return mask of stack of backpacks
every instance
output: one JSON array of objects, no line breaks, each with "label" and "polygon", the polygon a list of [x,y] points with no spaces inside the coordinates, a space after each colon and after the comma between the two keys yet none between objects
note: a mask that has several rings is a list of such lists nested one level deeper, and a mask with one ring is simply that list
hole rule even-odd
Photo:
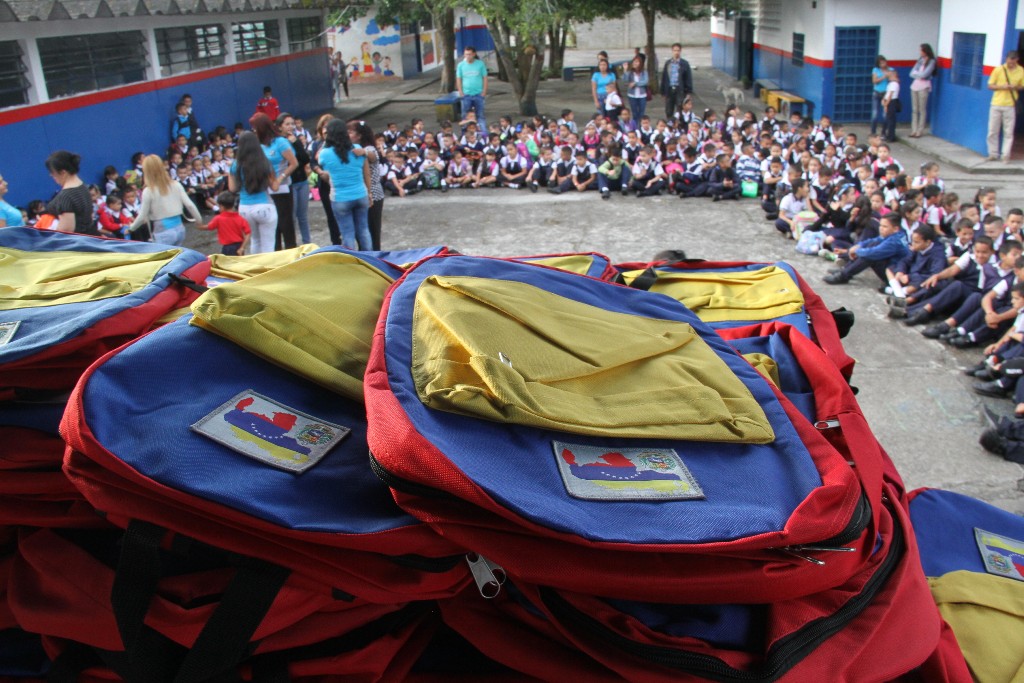
[{"label": "stack of backpacks", "polygon": [[[354,252],[335,247],[247,257],[209,259],[189,250],[14,228],[0,230],[0,539],[0,676],[70,681],[555,681],[567,677],[590,681],[956,681],[995,680],[1020,662],[1020,644],[969,635],[991,617],[980,611],[968,621],[938,598],[958,586],[1020,631],[1021,572],[1024,531],[1017,519],[972,500],[986,535],[964,539],[974,521],[941,522],[961,506],[932,491],[909,493],[860,411],[849,381],[854,366],[839,340],[853,322],[845,312],[832,313],[789,265],[689,261],[617,264],[595,252],[499,259],[468,256],[440,247],[402,252]],[[992,666],[991,643],[1015,649]],[[969,591],[951,575],[983,579]]]}]

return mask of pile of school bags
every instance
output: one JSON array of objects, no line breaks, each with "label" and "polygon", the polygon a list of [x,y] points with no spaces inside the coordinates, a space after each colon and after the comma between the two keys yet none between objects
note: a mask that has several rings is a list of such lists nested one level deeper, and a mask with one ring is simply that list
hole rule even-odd
[{"label": "pile of school bags", "polygon": [[64,681],[555,681],[569,677],[591,681],[958,681],[1011,679],[1023,664],[1024,523],[985,504],[935,491],[908,492],[862,415],[849,382],[854,365],[840,341],[853,322],[847,312],[832,312],[788,264],[684,261],[616,264],[595,252],[502,259],[461,255],[443,247],[397,252],[355,252],[336,247],[210,259],[186,249],[10,227],[0,231],[0,497],[0,677]]}]

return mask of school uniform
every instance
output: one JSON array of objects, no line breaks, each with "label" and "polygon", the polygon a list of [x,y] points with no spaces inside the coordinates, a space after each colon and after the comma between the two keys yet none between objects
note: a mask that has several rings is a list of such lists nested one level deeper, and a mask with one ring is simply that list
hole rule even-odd
[{"label": "school uniform", "polygon": [[[721,166],[716,166],[709,175],[708,184],[708,194],[719,199],[738,199],[740,195],[741,189],[739,181],[734,168],[723,169]],[[732,184],[726,185],[727,181]]]},{"label": "school uniform", "polygon": [[664,179],[659,179],[648,188],[647,184],[654,176],[664,175],[664,170],[660,163],[655,160],[648,162],[639,160],[630,168],[632,179],[631,184],[638,196],[649,196],[658,194],[665,188],[666,184]]},{"label": "school uniform", "polygon": [[[393,195],[398,196],[400,191],[397,181],[407,178],[413,174],[412,168],[407,164],[401,167],[395,166],[391,167],[385,177],[384,189],[392,193]],[[407,183],[404,187],[406,194],[414,193],[417,189],[413,183]]]},{"label": "school uniform", "polygon": [[572,174],[572,169],[575,165],[575,161],[572,159],[568,160],[560,159],[554,163],[554,175],[551,179],[551,182],[557,186],[567,179]]},{"label": "school uniform", "polygon": [[460,163],[453,160],[448,162],[447,167],[447,173],[450,186],[461,186],[462,182],[469,182],[468,180],[461,181],[457,184],[451,182],[451,179],[470,176],[472,171],[471,166],[467,160],[463,158]]},{"label": "school uniform", "polygon": [[869,269],[873,270],[883,283],[888,283],[886,269],[894,266],[902,261],[909,251],[906,235],[902,231],[898,231],[886,237],[877,237],[861,241],[857,247],[856,258],[852,260],[837,274],[826,278],[826,282],[832,283],[848,281],[857,274]]},{"label": "school uniform", "polygon": [[[784,215],[791,220],[799,213],[805,210],[806,206],[806,200],[796,198],[794,193],[790,192],[784,196],[778,206],[778,215]],[[776,229],[784,235],[789,235],[792,231],[791,225],[780,217],[776,219],[775,224]]]},{"label": "school uniform", "polygon": [[622,146],[622,154],[624,159],[631,165],[638,159],[639,152],[642,148],[641,144],[632,145],[628,143]]},{"label": "school uniform", "polygon": [[946,265],[943,249],[937,242],[933,241],[927,248],[921,251],[912,251],[908,254],[892,269],[894,273],[902,273],[908,276],[909,285],[918,287],[927,279],[945,269]]},{"label": "school uniform", "polygon": [[624,159],[616,166],[609,160],[605,160],[598,168],[598,173],[597,177],[598,189],[603,193],[613,190],[626,192],[628,189],[631,175],[630,170],[630,166]]},{"label": "school uniform", "polygon": [[534,165],[528,175],[532,184],[543,187],[547,187],[554,177],[555,165],[553,160],[545,160],[542,156]]},{"label": "school uniform", "polygon": [[516,157],[506,156],[501,159],[499,163],[500,170],[499,177],[500,182],[504,185],[511,188],[516,189],[525,184],[525,176],[512,181],[511,177],[522,172],[527,170],[528,166],[524,156],[518,153]]},{"label": "school uniform", "polygon": [[958,309],[971,295],[977,295],[975,305],[979,305],[981,296],[1013,271],[1001,271],[996,263],[989,262],[979,265],[972,252],[966,251],[955,262],[961,271],[953,278],[939,281],[934,287],[919,290],[913,294],[914,303],[907,307],[908,318],[922,310],[926,304],[930,305],[933,318]]},{"label": "school uniform", "polygon": [[[1009,320],[1001,322],[996,328],[989,327],[985,320],[985,313],[981,306],[982,294],[972,294],[952,317],[959,323],[958,327],[971,342],[978,344],[983,344],[994,340],[1001,336],[1013,323]],[[1008,276],[1000,279],[990,291],[994,293],[995,298],[992,302],[992,310],[997,313],[1004,313],[1011,308],[1011,289],[1018,281],[1012,273]],[[967,311],[971,311],[962,321],[957,315],[964,315]]]},{"label": "school uniform", "polygon": [[637,130],[641,141],[643,145],[649,145],[656,131],[653,127],[645,128],[641,126]]},{"label": "school uniform", "polygon": [[681,197],[699,197],[707,195],[708,188],[708,184],[703,175],[701,162],[695,159],[693,162],[684,162],[682,171],[676,173],[673,179],[673,186],[677,194]]}]

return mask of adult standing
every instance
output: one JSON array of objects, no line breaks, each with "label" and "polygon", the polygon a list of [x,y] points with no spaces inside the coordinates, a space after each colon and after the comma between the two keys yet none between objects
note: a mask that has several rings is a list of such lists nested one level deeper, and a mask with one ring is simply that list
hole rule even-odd
[{"label": "adult standing", "polygon": [[370,171],[370,185],[369,189],[371,202],[368,212],[368,222],[373,250],[381,250],[382,221],[383,205],[385,196],[380,177],[380,160],[377,150],[374,146],[374,137],[373,130],[363,121],[351,121],[348,125],[351,138],[353,145],[360,145],[365,152]]},{"label": "adult standing", "polygon": [[671,47],[672,57],[665,62],[662,73],[661,84],[661,92],[665,101],[666,118],[671,120],[681,105],[693,92],[692,72],[689,63],[681,57],[682,47],[680,43],[674,43]]},{"label": "adult standing", "polygon": [[368,225],[370,172],[365,155],[355,153],[358,147],[354,146],[345,123],[334,118],[327,125],[325,147],[319,151],[319,162],[321,169],[330,175],[332,207],[342,235],[342,246],[350,249],[369,250],[373,247]]},{"label": "adult standing", "polygon": [[249,222],[251,237],[248,254],[266,253],[274,251],[278,216],[277,209],[270,197],[268,190],[276,190],[279,186],[278,176],[275,172],[262,148],[259,138],[252,132],[243,132],[239,137],[237,143],[236,160],[232,163],[228,180],[229,190],[239,193],[239,214]]},{"label": "adult standing", "polygon": [[910,87],[912,95],[912,131],[909,137],[922,137],[927,121],[927,104],[931,88],[931,81],[934,71],[936,62],[934,52],[929,44],[921,44],[920,49],[921,55],[909,75],[913,79]]},{"label": "adult standing", "polygon": [[645,61],[642,54],[638,53],[632,59],[630,68],[626,73],[627,92],[633,124],[639,125],[641,117],[645,114],[649,93],[649,78],[645,66]]},{"label": "adult standing", "polygon": [[339,100],[342,89],[346,98],[350,97],[349,93],[347,65],[343,58],[342,54],[339,50],[335,55],[337,59],[338,72],[337,77],[337,83],[339,98]]},{"label": "adult standing", "polygon": [[608,86],[616,82],[616,75],[610,71],[609,63],[607,59],[601,59],[598,63],[598,70],[591,76],[592,86],[592,96],[597,113],[604,114],[604,104],[607,93]]},{"label": "adult standing", "polygon": [[61,232],[73,232],[94,235],[99,234],[93,220],[93,205],[91,196],[88,188],[78,175],[81,161],[80,156],[64,150],[58,150],[49,155],[45,163],[47,169],[52,179],[62,188],[46,205],[45,213],[53,216],[54,220],[50,227]]},{"label": "adult standing", "polygon": [[467,45],[464,50],[464,58],[456,67],[456,86],[461,102],[461,114],[464,119],[470,110],[474,109],[480,130],[486,131],[485,102],[488,86],[488,77],[487,68],[483,61],[478,59],[475,47]]},{"label": "adult standing", "polygon": [[992,71],[988,81],[988,88],[993,91],[990,108],[987,139],[989,159],[999,159],[999,136],[1002,131],[1002,160],[1007,163],[1012,148],[1015,122],[1015,112],[1020,90],[1024,87],[1024,69],[1019,64],[1019,56],[1017,51],[1009,51],[1006,56],[1005,63]]},{"label": "adult standing", "polygon": [[186,232],[181,216],[187,213],[201,228],[202,220],[199,210],[191,200],[180,183],[171,179],[162,159],[156,155],[148,155],[143,160],[142,164],[145,187],[142,192],[141,207],[138,214],[129,227],[129,232],[137,231],[147,224],[152,224],[153,241],[163,244],[181,246],[185,238]]},{"label": "adult standing", "polygon": [[8,182],[0,175],[0,227],[19,227],[25,225],[21,211],[4,200],[4,198],[8,191]]},{"label": "adult standing", "polygon": [[261,146],[277,176],[279,186],[270,190],[271,198],[277,209],[277,226],[276,249],[296,247],[295,223],[293,218],[294,206],[290,189],[291,175],[299,165],[291,144],[280,132],[274,122],[264,114],[257,113],[250,118],[249,122],[252,129],[259,139]]},{"label": "adult standing", "polygon": [[309,244],[311,240],[308,212],[310,194],[308,180],[309,174],[308,170],[310,159],[304,140],[296,134],[296,120],[289,113],[282,113],[277,122],[278,127],[283,135],[290,143],[297,162],[297,166],[290,176],[290,186],[295,221],[298,225],[302,244]]},{"label": "adult standing", "polygon": [[310,149],[310,167],[317,175],[317,188],[320,200],[325,212],[331,244],[338,246],[342,243],[340,230],[335,218],[330,198],[331,184],[329,176],[322,172],[318,159],[320,150],[324,147],[326,140],[326,129],[329,122],[335,118],[330,114],[323,114],[318,121],[316,128],[316,137]]},{"label": "adult standing", "polygon": [[876,59],[876,64],[871,73],[872,91],[871,134],[875,134],[880,123],[884,126],[885,116],[885,111],[881,104],[885,96],[887,84],[888,86],[887,74],[889,70],[886,58],[882,55],[878,55]]}]

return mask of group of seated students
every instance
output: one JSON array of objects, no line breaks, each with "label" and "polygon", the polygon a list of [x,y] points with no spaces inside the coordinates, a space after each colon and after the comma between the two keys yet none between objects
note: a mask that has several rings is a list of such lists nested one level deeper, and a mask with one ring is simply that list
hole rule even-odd
[{"label": "group of seated students", "polygon": [[672,119],[631,121],[628,111],[600,113],[580,127],[570,109],[563,110],[558,120],[538,116],[516,124],[507,116],[482,131],[472,113],[460,123],[442,122],[438,132],[427,131],[422,120],[414,119],[411,126],[402,130],[392,122],[376,138],[386,192],[401,198],[425,190],[491,187],[523,188],[536,192],[543,188],[554,194],[594,190],[607,200],[614,191],[643,197],[671,193],[683,198],[709,196],[716,200],[762,195],[773,198],[779,188],[787,188],[785,170],[796,168],[799,176],[817,183],[820,172],[841,174],[847,162],[838,152],[858,141],[824,116],[817,122],[795,114],[788,120],[777,119],[775,108],[768,107],[760,119],[731,105],[721,121],[712,109],[697,115],[688,99]]}]

